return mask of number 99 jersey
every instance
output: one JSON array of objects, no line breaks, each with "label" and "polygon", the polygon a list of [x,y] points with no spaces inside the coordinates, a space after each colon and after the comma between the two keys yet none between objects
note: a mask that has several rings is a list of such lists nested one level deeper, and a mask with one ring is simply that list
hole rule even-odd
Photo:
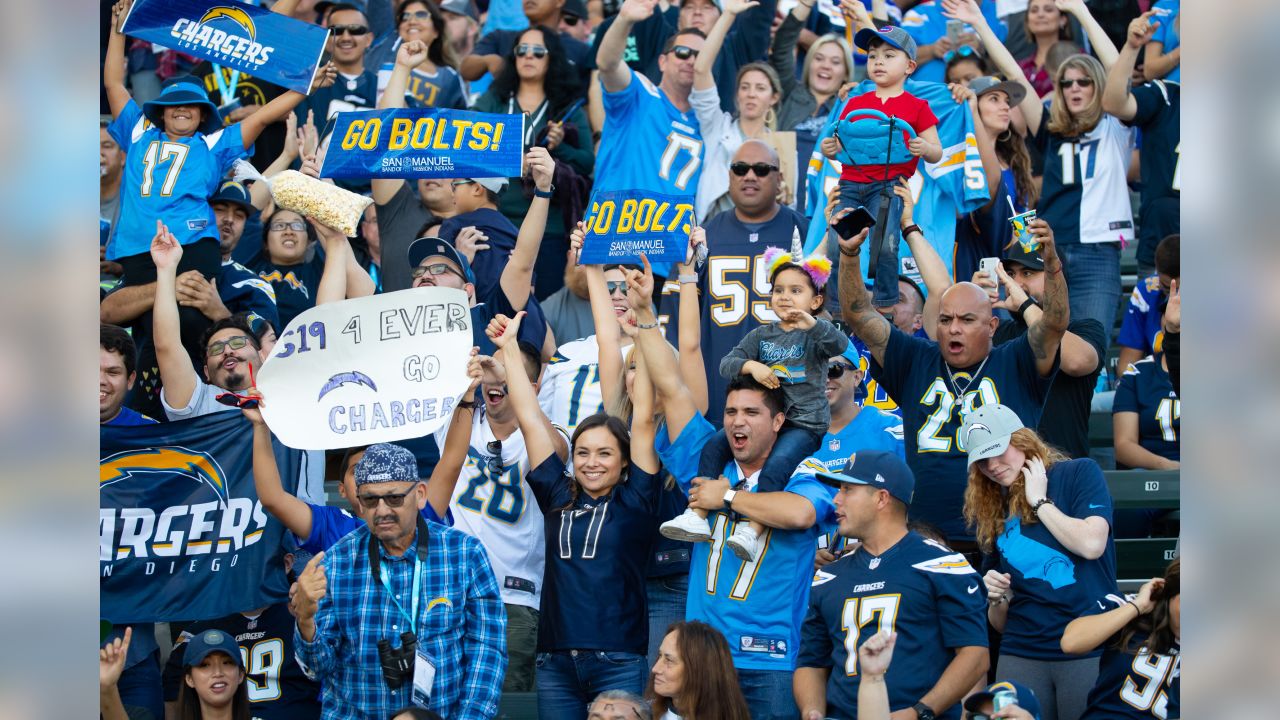
[{"label": "number 99 jersey", "polygon": [[[1133,652],[1125,652],[1115,647],[1118,635],[1108,639],[1100,662],[1098,678],[1088,697],[1088,705],[1084,717],[1108,720],[1122,718],[1157,718],[1161,720],[1180,717],[1180,644],[1176,642],[1167,654],[1147,653],[1147,637],[1138,631],[1129,642]],[[1116,595],[1109,595],[1092,606],[1088,615],[1097,615],[1125,604],[1125,599]]]},{"label": "number 99 jersey", "polygon": [[[810,592],[808,610],[802,627],[799,666],[829,669],[826,715],[833,717],[856,717],[859,675],[857,647],[880,630],[898,632],[893,659],[886,676],[891,711],[910,708],[934,686],[960,647],[987,647],[986,592],[984,583],[963,556],[943,545],[910,531],[897,544],[876,558],[863,547],[817,571]],[[959,704],[937,714],[937,718],[960,718]]]}]

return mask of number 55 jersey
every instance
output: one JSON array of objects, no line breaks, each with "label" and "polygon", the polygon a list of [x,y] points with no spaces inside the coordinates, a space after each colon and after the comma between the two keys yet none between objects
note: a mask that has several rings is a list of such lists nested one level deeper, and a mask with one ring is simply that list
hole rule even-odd
[{"label": "number 55 jersey", "polygon": [[[799,666],[830,669],[827,685],[827,716],[843,718],[856,717],[859,676],[857,649],[866,639],[883,630],[898,633],[893,658],[886,676],[891,711],[911,707],[932,688],[954,657],[956,648],[988,645],[986,621],[986,590],[983,581],[964,557],[946,546],[909,531],[900,541],[877,558],[862,548],[816,571],[802,628]],[[960,718],[959,704],[937,714],[937,718]]]}]

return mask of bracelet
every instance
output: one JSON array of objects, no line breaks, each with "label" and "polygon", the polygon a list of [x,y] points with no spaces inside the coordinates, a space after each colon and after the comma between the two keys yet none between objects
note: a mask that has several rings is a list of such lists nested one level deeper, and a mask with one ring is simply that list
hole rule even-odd
[{"label": "bracelet", "polygon": [[1017,310],[1018,315],[1022,315],[1030,307],[1037,304],[1032,297],[1028,296],[1026,300],[1021,304]]},{"label": "bracelet", "polygon": [[915,223],[902,228],[901,233],[904,238],[913,232],[919,233],[923,235],[921,228]]},{"label": "bracelet", "polygon": [[1136,604],[1136,603],[1131,600],[1126,600],[1125,602],[1130,605],[1133,606],[1138,616],[1141,616],[1143,613],[1140,608]]},{"label": "bracelet", "polygon": [[456,406],[462,408],[473,410],[475,409],[476,403],[471,400],[457,402]]},{"label": "bracelet", "polygon": [[656,321],[652,323],[637,323],[636,327],[641,330],[656,329],[660,327],[660,323]]},{"label": "bracelet", "polygon": [[534,197],[548,199],[552,198],[555,187],[553,183],[546,191],[540,189],[535,187],[534,193]]},{"label": "bracelet", "polygon": [[1054,505],[1054,502],[1050,499],[1045,497],[1034,503],[1032,507],[1033,515],[1038,516],[1041,507],[1047,504]]},{"label": "bracelet", "polygon": [[861,248],[855,251],[851,252],[847,252],[842,248],[839,249],[840,254],[847,257],[856,257],[860,255]]},{"label": "bracelet", "polygon": [[698,283],[699,279],[698,275],[694,274],[688,275],[684,274],[680,274],[678,277],[678,281],[680,284],[691,283],[695,284]]}]

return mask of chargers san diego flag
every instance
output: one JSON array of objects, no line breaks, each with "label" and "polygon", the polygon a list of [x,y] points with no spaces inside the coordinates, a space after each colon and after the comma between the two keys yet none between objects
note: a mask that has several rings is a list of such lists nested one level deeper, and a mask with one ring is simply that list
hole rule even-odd
[{"label": "chargers san diego flag", "polygon": [[[262,508],[255,491],[252,472],[252,426],[239,412],[229,411],[178,422],[130,427],[102,427],[100,435],[100,616],[118,625],[136,622],[211,619],[285,600],[289,587],[283,567],[283,526]],[[292,492],[298,473],[300,452],[276,444],[276,455],[286,490]]]}]

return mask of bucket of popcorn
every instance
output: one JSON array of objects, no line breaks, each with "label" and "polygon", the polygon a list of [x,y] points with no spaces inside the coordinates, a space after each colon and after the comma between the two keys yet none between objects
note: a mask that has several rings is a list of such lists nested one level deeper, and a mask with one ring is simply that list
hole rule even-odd
[{"label": "bucket of popcorn", "polygon": [[237,161],[234,176],[235,180],[251,180],[265,182],[277,207],[293,211],[342,232],[348,237],[355,237],[362,214],[373,200],[294,170],[286,170],[267,180],[249,162]]}]

